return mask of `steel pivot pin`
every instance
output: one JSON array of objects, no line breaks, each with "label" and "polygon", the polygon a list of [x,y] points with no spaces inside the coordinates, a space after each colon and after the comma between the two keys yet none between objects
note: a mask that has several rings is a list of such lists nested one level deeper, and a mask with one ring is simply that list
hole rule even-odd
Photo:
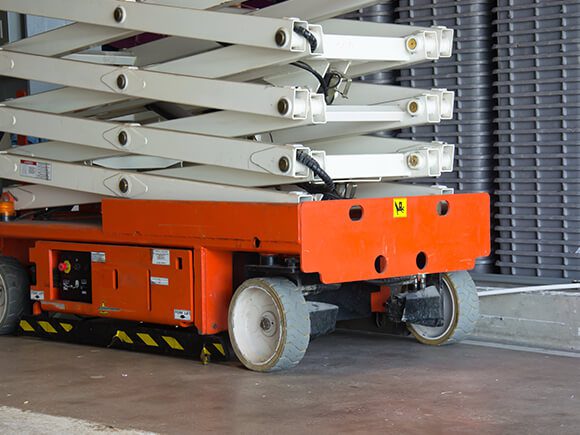
[{"label": "steel pivot pin", "polygon": [[127,193],[129,190],[129,182],[126,178],[122,178],[119,182],[119,190],[123,193]]},{"label": "steel pivot pin", "polygon": [[117,78],[116,82],[117,86],[120,90],[122,90],[126,89],[128,82],[127,76],[123,74],[120,74]]},{"label": "steel pivot pin", "polygon": [[118,23],[122,23],[125,19],[126,16],[124,8],[120,7],[116,7],[113,14],[114,20]]},{"label": "steel pivot pin", "polygon": [[123,130],[119,132],[118,137],[118,141],[120,145],[125,146],[127,145],[129,141],[129,137],[127,132]]},{"label": "steel pivot pin", "polygon": [[286,173],[290,168],[290,161],[287,156],[286,158],[285,156],[281,158],[280,157],[278,164],[280,171]]},{"label": "steel pivot pin", "polygon": [[419,102],[414,100],[412,101],[410,101],[407,106],[407,111],[412,115],[416,115],[418,112],[420,108]]},{"label": "steel pivot pin", "polygon": [[287,116],[290,111],[290,103],[288,99],[284,98],[283,98],[278,101],[277,105],[277,109],[279,113],[279,114],[285,116],[286,114]]},{"label": "steel pivot pin", "polygon": [[276,31],[275,36],[275,42],[277,46],[282,47],[286,44],[288,38],[287,35],[286,31],[284,29],[280,29]]},{"label": "steel pivot pin", "polygon": [[416,154],[412,154],[408,156],[407,161],[409,167],[412,168],[417,168],[420,164],[420,156]]}]

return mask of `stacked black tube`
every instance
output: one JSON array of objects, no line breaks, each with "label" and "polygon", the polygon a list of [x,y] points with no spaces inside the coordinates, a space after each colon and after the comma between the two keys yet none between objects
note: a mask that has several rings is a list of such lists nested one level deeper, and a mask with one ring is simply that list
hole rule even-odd
[{"label": "stacked black tube", "polygon": [[498,264],[502,273],[522,276],[573,279],[580,279],[580,5],[579,0],[498,0],[495,15],[496,84],[497,124],[497,182]]}]

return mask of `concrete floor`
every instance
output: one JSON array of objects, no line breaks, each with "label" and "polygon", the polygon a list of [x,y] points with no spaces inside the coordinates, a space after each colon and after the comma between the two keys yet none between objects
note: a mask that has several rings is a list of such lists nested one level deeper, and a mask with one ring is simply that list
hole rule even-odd
[{"label": "concrete floor", "polygon": [[340,332],[313,342],[303,363],[292,371],[274,374],[257,374],[241,368],[237,362],[205,366],[190,360],[10,337],[0,337],[0,433],[63,433],[62,428],[41,417],[23,423],[22,430],[15,432],[14,408],[90,421],[105,425],[93,433],[101,433],[117,428],[179,434],[183,433],[296,434],[304,433],[489,434],[580,434],[580,359],[576,358],[489,348],[465,344],[441,348],[426,347],[404,338]]}]

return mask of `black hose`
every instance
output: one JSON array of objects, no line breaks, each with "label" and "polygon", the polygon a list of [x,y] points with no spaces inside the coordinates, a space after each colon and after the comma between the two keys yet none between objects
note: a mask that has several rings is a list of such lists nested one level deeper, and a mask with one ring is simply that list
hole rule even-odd
[{"label": "black hose", "polygon": [[307,29],[303,27],[295,27],[294,31],[301,36],[303,36],[308,42],[310,45],[312,53],[313,51],[314,53],[318,46],[318,41],[315,35]]},{"label": "black hose", "polygon": [[331,193],[335,193],[335,184],[333,180],[329,175],[319,164],[315,159],[303,151],[297,151],[297,161],[301,163],[310,169],[317,176],[323,181],[327,189]]},{"label": "black hose", "polygon": [[325,96],[327,96],[328,90],[327,82],[326,81],[322,75],[320,74],[313,68],[308,64],[304,62],[300,61],[295,62],[291,63],[291,65],[302,69],[309,72],[310,73],[315,76],[318,81],[320,85],[320,88]]}]

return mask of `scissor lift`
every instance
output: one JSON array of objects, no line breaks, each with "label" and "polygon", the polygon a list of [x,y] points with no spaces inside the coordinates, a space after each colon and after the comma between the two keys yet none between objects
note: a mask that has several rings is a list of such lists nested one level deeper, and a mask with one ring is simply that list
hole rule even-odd
[{"label": "scissor lift", "polygon": [[[402,183],[453,171],[454,145],[401,140],[372,134],[452,118],[454,94],[444,89],[427,90],[375,85],[353,79],[369,74],[451,56],[453,31],[442,27],[423,28],[335,19],[340,15],[378,2],[289,0],[259,9],[224,0],[0,0],[0,10],[70,20],[70,25],[5,45],[0,51],[0,75],[60,85],[52,91],[4,102],[0,108],[0,131],[43,139],[38,143],[4,149],[0,155],[0,176],[4,181],[0,236],[3,258],[0,264],[0,333],[12,333],[20,325],[28,333],[68,318],[72,329],[95,317],[152,326],[211,340],[227,331],[237,357],[251,370],[268,371],[292,367],[302,359],[311,337],[329,332],[340,319],[380,315],[406,326],[424,344],[441,344],[460,340],[471,331],[478,316],[477,292],[467,271],[489,250],[489,198],[484,194],[455,194],[445,187]],[[175,343],[169,335],[129,338],[115,329],[117,342]],[[145,32],[157,35],[149,42],[113,52],[116,41],[127,40]],[[49,326],[66,335],[66,327]]]}]

